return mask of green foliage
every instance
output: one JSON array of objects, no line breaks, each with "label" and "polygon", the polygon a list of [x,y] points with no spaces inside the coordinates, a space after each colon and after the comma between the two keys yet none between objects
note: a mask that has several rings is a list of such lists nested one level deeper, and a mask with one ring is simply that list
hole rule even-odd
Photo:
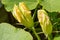
[{"label": "green foliage", "polygon": [[60,40],[60,35],[59,37],[55,37],[54,40]]},{"label": "green foliage", "polygon": [[0,9],[2,7],[2,3],[0,1]]},{"label": "green foliage", "polygon": [[49,12],[48,14],[53,25],[53,30],[57,30],[55,31],[60,30],[60,15],[59,17],[60,13],[56,12]]},{"label": "green foliage", "polygon": [[2,2],[5,6],[5,9],[8,11],[12,11],[12,10],[14,6],[14,4],[17,4],[18,6],[19,2],[24,2],[25,2],[25,3],[28,7],[30,10],[35,9],[38,3],[38,1],[36,0],[2,0]]},{"label": "green foliage", "polygon": [[40,3],[43,7],[43,9],[45,9],[50,12],[60,12],[60,0],[42,0],[42,2]]},{"label": "green foliage", "polygon": [[8,22],[8,15],[6,11],[5,11],[3,7],[1,7],[0,10],[0,23],[3,22]]},{"label": "green foliage", "polygon": [[[57,35],[60,35],[59,33],[60,31],[60,0],[0,0],[0,40],[33,40],[33,38],[34,37],[34,39],[35,40],[41,40],[42,39],[43,40],[45,40],[42,38],[46,38],[42,36],[45,36],[42,34],[45,34],[48,38],[48,40],[53,40],[51,39],[56,40],[60,40],[60,36]],[[40,10],[43,9],[43,11],[40,11],[39,14],[37,12],[39,8]],[[15,8],[14,10],[14,6],[15,5],[19,8],[17,9]],[[21,3],[24,2],[23,6],[19,4]],[[7,23],[1,23],[3,22],[8,22],[11,23],[9,24]],[[20,27],[18,28],[16,28],[13,26],[12,25],[16,25],[14,26]],[[32,34],[33,36],[33,37],[32,37],[30,33],[29,33],[30,31]],[[29,31],[29,32],[25,32],[27,31],[23,30],[26,29],[28,31]],[[41,39],[40,38],[40,36],[38,34],[42,35],[41,38]],[[13,13],[11,14],[7,13],[9,12]],[[17,19],[19,23],[14,23],[16,22],[17,22]],[[24,3],[26,5],[24,8]],[[59,37],[54,37],[56,35]],[[31,15],[32,12],[33,18]],[[29,29],[27,28],[24,27],[29,27]],[[24,29],[21,29],[21,28],[25,28]],[[28,8],[28,10],[25,9]],[[13,17],[14,15],[15,19]],[[11,22],[12,20],[13,22],[13,23]],[[21,22],[22,26],[20,24]],[[33,34],[33,33],[36,34],[34,35]],[[34,20],[33,22],[31,21]],[[40,21],[40,26],[39,24]],[[35,30],[36,27],[36,32]],[[39,19],[39,23],[38,21]],[[41,29],[40,27],[41,25]],[[32,31],[33,31],[32,33],[31,31]],[[10,24],[13,24],[11,25]]]},{"label": "green foliage", "polygon": [[33,38],[30,33],[25,31],[25,30],[17,28],[16,28],[13,26],[7,23],[1,23],[0,26],[0,40],[33,40]]}]

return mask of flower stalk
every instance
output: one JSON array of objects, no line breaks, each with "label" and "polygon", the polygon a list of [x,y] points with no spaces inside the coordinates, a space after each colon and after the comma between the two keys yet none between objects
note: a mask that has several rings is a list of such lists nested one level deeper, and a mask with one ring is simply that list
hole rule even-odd
[{"label": "flower stalk", "polygon": [[37,39],[37,40],[41,40],[39,36],[36,32],[34,27],[32,27],[32,30],[35,35]]},{"label": "flower stalk", "polygon": [[40,39],[37,33],[36,32],[34,27],[32,26],[34,26],[34,22],[31,15],[31,11],[29,11],[29,10],[26,6],[24,2],[20,2],[22,3],[19,3],[19,6],[15,5],[14,4],[13,12],[14,13],[12,13],[15,18],[18,22],[22,24],[26,27],[30,29],[32,29],[32,30],[36,36],[38,40],[40,40]]}]

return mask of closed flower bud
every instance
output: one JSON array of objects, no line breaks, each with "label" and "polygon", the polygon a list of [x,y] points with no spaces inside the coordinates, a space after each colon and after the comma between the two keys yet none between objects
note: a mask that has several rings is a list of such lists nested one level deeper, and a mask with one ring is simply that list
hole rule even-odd
[{"label": "closed flower bud", "polygon": [[42,30],[46,36],[50,35],[52,31],[52,25],[49,19],[47,12],[43,10],[38,10],[38,19],[40,23]]},{"label": "closed flower bud", "polygon": [[31,16],[31,11],[29,11],[25,4],[23,3],[25,2],[21,2],[20,4],[19,2],[19,7],[16,5],[14,6],[13,11],[13,16],[14,16],[17,21],[18,19],[18,22],[23,24],[25,26],[29,28],[34,26],[34,24],[33,20]]}]

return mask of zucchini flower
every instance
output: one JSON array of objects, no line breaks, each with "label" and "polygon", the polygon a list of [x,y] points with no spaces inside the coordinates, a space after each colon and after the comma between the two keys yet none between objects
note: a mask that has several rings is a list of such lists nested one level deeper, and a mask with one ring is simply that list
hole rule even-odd
[{"label": "zucchini flower", "polygon": [[38,19],[40,23],[42,30],[46,36],[50,35],[52,32],[52,25],[49,19],[47,12],[43,10],[38,10]]},{"label": "zucchini flower", "polygon": [[18,22],[23,24],[25,26],[29,28],[34,26],[34,23],[31,15],[31,11],[27,8],[24,2],[20,2],[22,3],[19,3],[19,6],[15,5],[14,4],[13,12],[14,13],[12,13],[15,18]]}]

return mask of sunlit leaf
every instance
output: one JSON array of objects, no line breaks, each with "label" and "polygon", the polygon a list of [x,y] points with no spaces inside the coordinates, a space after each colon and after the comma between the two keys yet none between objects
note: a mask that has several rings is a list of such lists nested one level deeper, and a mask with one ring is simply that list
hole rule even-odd
[{"label": "sunlit leaf", "polygon": [[0,40],[33,40],[33,38],[30,33],[25,31],[26,30],[16,28],[13,26],[7,23],[1,23],[0,26]]},{"label": "sunlit leaf", "polygon": [[60,40],[60,36],[58,37],[54,37],[54,40]]},{"label": "sunlit leaf", "polygon": [[53,12],[60,12],[60,0],[42,0],[42,2],[40,3],[43,7],[45,9],[48,11]]},{"label": "sunlit leaf", "polygon": [[19,4],[19,2],[25,2],[25,3],[28,7],[30,10],[34,9],[34,7],[35,9],[38,3],[38,1],[36,0],[2,0],[2,2],[5,6],[5,9],[8,11],[12,11],[14,4]]}]

